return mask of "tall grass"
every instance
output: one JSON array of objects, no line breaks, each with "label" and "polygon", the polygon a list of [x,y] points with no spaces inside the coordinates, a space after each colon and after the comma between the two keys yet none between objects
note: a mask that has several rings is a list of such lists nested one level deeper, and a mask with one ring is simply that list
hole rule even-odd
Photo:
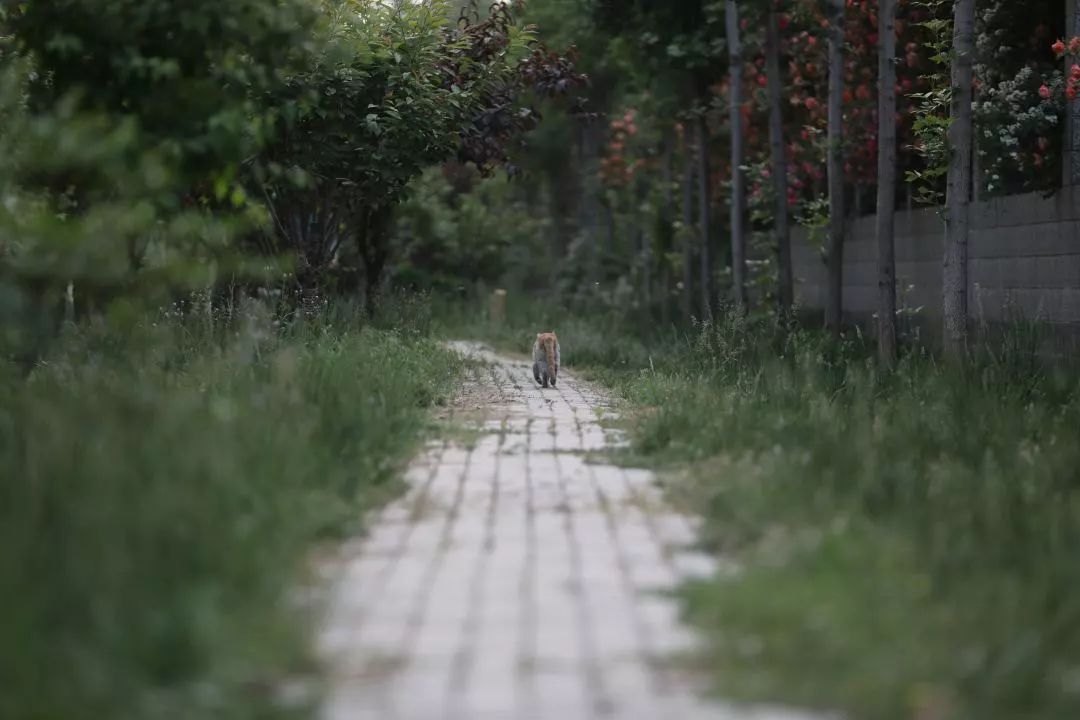
[{"label": "tall grass", "polygon": [[[923,719],[1052,720],[1080,717],[1080,374],[1073,368],[1052,368],[1039,361],[1031,328],[1019,328],[987,343],[964,369],[939,366],[931,355],[912,349],[891,376],[876,372],[871,345],[856,335],[838,346],[814,332],[731,315],[683,334],[668,328],[637,335],[605,319],[597,324],[565,314],[564,358],[576,358],[585,371],[613,386],[627,400],[635,458],[661,468],[673,499],[707,516],[703,540],[709,550],[738,561],[741,572],[686,587],[686,614],[709,638],[707,666],[725,696],[844,710],[855,720]],[[544,314],[520,315],[490,338],[525,336]]]},{"label": "tall grass", "polygon": [[91,327],[71,331],[59,351],[25,377],[8,367],[0,375],[0,605],[0,718],[264,718],[297,712],[271,689],[309,669],[302,617],[285,603],[290,588],[302,579],[305,553],[318,537],[357,528],[364,509],[395,490],[395,472],[426,424],[426,408],[446,397],[460,370],[458,359],[430,341],[391,331],[355,327],[345,312],[336,320],[281,325],[255,313],[229,327],[198,316],[141,324],[124,335]]}]

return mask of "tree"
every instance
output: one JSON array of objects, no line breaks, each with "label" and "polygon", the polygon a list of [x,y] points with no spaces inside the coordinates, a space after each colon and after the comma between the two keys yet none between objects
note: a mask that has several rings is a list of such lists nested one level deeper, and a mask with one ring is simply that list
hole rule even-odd
[{"label": "tree", "polygon": [[896,278],[894,240],[897,168],[896,97],[894,87],[896,83],[896,38],[895,25],[897,0],[881,0],[879,11],[879,26],[878,155],[877,229],[878,261],[878,285],[877,328],[879,361],[882,367],[890,368],[894,365],[897,353],[896,301]]},{"label": "tree", "polygon": [[728,43],[730,82],[729,86],[732,184],[730,207],[730,225],[733,278],[733,299],[740,310],[745,310],[747,304],[746,281],[746,242],[744,224],[746,201],[745,188],[742,116],[741,112],[742,98],[742,53],[739,34],[739,11],[737,0],[726,0],[726,31]]},{"label": "tree", "polygon": [[697,139],[697,162],[699,230],[701,240],[700,263],[700,284],[702,317],[707,319],[711,318],[714,304],[713,277],[713,258],[711,234],[711,176],[709,158],[709,132],[704,109],[696,119]]},{"label": "tree", "polygon": [[283,74],[311,63],[312,33],[318,16],[315,4],[299,0],[267,3],[263,0],[187,0],[34,0],[21,4],[9,23],[21,46],[32,55],[38,73],[30,87],[31,111],[48,113],[61,101],[73,102],[80,111],[107,113],[114,118],[134,120],[147,148],[155,144],[179,171],[177,180],[190,183],[231,177],[237,164],[256,150],[285,108],[265,102],[280,87]]},{"label": "tree", "polygon": [[949,157],[946,194],[946,228],[943,270],[943,296],[944,346],[947,356],[959,360],[966,354],[968,337],[968,252],[970,200],[972,183],[971,171],[972,151],[972,86],[975,31],[975,0],[956,0],[954,11],[952,70],[952,92],[948,138]]},{"label": "tree", "polygon": [[829,210],[828,291],[826,314],[826,325],[836,339],[840,336],[842,320],[843,258],[845,220],[843,157],[843,114],[844,70],[844,0],[829,0],[828,34],[828,159],[827,163]]},{"label": "tree", "polygon": [[694,169],[693,150],[688,131],[684,126],[682,137],[683,154],[682,201],[682,235],[681,239],[683,287],[681,296],[683,317],[689,320],[693,311],[693,265],[694,199]]},{"label": "tree", "polygon": [[769,128],[771,161],[774,192],[774,227],[778,264],[778,305],[782,315],[789,315],[793,302],[793,279],[788,207],[788,163],[786,153],[783,120],[783,80],[780,70],[780,42],[778,10],[776,0],[770,0],[767,24],[766,47],[766,67],[768,79]]},{"label": "tree", "polygon": [[273,218],[272,239],[276,249],[291,252],[297,260],[296,279],[301,295],[319,289],[329,268],[344,257],[352,261],[355,272],[362,268],[363,288],[369,311],[376,305],[390,251],[387,229],[391,210],[425,168],[454,157],[487,173],[507,161],[509,144],[536,125],[538,114],[523,100],[527,92],[546,99],[565,95],[586,81],[574,71],[571,59],[539,45],[531,31],[518,27],[508,4],[493,5],[487,16],[465,14],[457,24],[448,24],[443,3],[404,4],[399,7],[367,2],[359,16],[350,0],[327,2],[327,22],[318,59],[288,78],[286,95],[311,99],[301,107],[298,117],[283,128],[259,160],[268,167],[299,170],[300,182],[291,173],[271,175],[259,187]]}]

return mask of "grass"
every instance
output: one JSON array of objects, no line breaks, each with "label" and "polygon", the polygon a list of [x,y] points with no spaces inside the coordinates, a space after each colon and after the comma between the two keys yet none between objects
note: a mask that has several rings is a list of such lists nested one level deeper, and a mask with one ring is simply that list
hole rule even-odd
[{"label": "grass", "polygon": [[427,408],[446,399],[462,370],[458,358],[415,333],[357,327],[345,312],[334,321],[278,324],[255,313],[235,327],[177,318],[141,324],[124,335],[89,327],[69,332],[57,351],[27,377],[10,366],[0,370],[0,589],[4,617],[0,627],[0,717],[48,720],[76,718],[271,718],[306,714],[307,706],[281,697],[282,682],[307,677],[312,668],[305,617],[290,601],[290,593],[303,583],[305,563],[315,542],[357,530],[364,510],[396,491],[397,470],[428,424]]},{"label": "grass", "polygon": [[[642,338],[609,318],[594,323],[566,316],[559,330],[565,359],[619,391],[630,411],[633,460],[664,469],[672,499],[705,514],[705,546],[739,563],[741,573],[689,585],[684,590],[686,617],[709,638],[706,662],[721,695],[745,701],[774,701],[842,711],[855,720],[943,719],[1052,720],[1080,717],[1080,444],[1080,374],[1043,367],[1030,354],[1037,345],[1019,337],[982,349],[966,370],[942,368],[928,354],[912,353],[890,377],[876,373],[870,348],[857,338],[836,346],[811,332],[731,317],[685,334],[665,329]],[[523,308],[508,327],[457,326],[506,346],[551,323],[546,311]]]}]

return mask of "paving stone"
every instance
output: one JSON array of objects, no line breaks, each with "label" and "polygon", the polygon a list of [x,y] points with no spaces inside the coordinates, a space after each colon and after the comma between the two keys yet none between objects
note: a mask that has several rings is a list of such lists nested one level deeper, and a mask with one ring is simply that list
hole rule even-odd
[{"label": "paving stone", "polygon": [[625,433],[603,427],[601,418],[614,416],[610,398],[565,372],[555,390],[535,387],[529,364],[505,359],[471,345],[457,348],[488,363],[488,371],[479,375],[487,393],[500,398],[476,426],[484,435],[473,445],[429,442],[405,474],[409,492],[371,518],[368,536],[344,544],[328,587],[329,602],[317,648],[327,667],[328,693],[322,715],[325,720],[803,720],[807,715],[737,708],[702,699],[695,684],[664,659],[694,649],[699,639],[679,622],[679,607],[670,594],[681,578],[708,576],[719,569],[715,559],[694,550],[696,521],[669,509],[651,472],[595,464],[585,455],[625,442]]}]

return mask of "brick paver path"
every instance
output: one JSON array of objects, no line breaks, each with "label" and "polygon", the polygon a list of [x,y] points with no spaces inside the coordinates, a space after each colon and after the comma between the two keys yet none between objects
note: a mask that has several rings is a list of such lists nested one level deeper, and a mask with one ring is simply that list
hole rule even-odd
[{"label": "brick paver path", "polygon": [[693,637],[679,624],[676,601],[667,594],[687,575],[715,570],[707,557],[688,551],[694,535],[690,520],[666,508],[648,472],[596,464],[585,454],[608,447],[613,439],[599,421],[612,407],[601,392],[565,373],[556,389],[540,390],[531,379],[531,366],[466,345],[457,348],[487,362],[463,393],[485,407],[477,439],[434,443],[408,468],[409,493],[374,517],[370,534],[346,551],[330,596],[319,648],[330,670],[326,720],[679,720],[796,717],[778,712],[737,710],[703,702],[669,657],[692,647]]}]

